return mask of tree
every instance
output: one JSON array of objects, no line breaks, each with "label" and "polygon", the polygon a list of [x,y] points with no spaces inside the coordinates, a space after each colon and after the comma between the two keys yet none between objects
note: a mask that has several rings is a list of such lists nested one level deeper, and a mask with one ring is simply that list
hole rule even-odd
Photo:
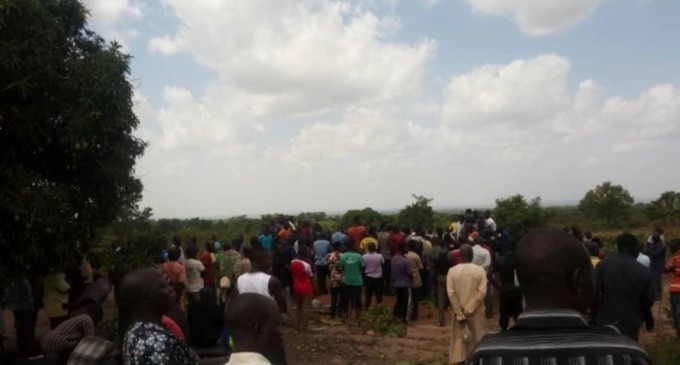
[{"label": "tree", "polygon": [[656,200],[651,202],[646,211],[647,216],[650,220],[663,224],[661,225],[676,227],[680,226],[680,192],[670,191],[666,191]]},{"label": "tree", "polygon": [[496,221],[509,232],[511,239],[516,240],[520,238],[524,233],[545,226],[549,219],[549,214],[541,207],[541,198],[537,197],[528,202],[522,195],[519,194],[501,199],[496,199],[496,206],[493,212]]},{"label": "tree", "polygon": [[362,222],[367,225],[379,225],[384,218],[384,216],[372,208],[368,207],[360,210],[350,210],[345,213],[340,219],[339,226],[345,229],[353,225],[354,218],[357,217],[361,218]]},{"label": "tree", "polygon": [[610,182],[604,182],[604,183],[587,192],[583,199],[579,203],[578,207],[588,218],[595,219],[603,219],[609,227],[621,224],[629,219],[632,211],[632,207],[634,200],[628,191],[620,185],[614,185]]},{"label": "tree", "polygon": [[403,208],[399,213],[397,219],[400,224],[409,226],[413,228],[420,228],[427,229],[432,228],[434,221],[434,211],[430,204],[433,199],[418,195],[412,194],[415,202]]},{"label": "tree", "polygon": [[107,45],[101,37],[86,28],[86,10],[79,0],[4,0],[0,6],[0,143],[2,149],[0,156],[0,245],[4,256],[0,264],[0,280],[14,276],[28,266],[39,271],[64,268],[77,250],[84,251],[97,240],[97,229],[111,223],[126,210],[134,209],[141,195],[142,184],[134,175],[135,160],[143,154],[145,143],[132,135],[139,122],[132,109],[133,88],[128,79],[130,57],[121,53],[117,44]]}]

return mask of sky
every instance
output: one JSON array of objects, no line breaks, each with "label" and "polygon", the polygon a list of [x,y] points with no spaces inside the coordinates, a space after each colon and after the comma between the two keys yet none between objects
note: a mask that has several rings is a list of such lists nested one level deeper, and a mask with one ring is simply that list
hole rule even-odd
[{"label": "sky", "polygon": [[312,211],[339,212],[367,207],[392,211],[412,202],[412,193],[432,198],[434,207],[493,206],[495,199],[522,193],[526,198],[541,197],[545,205],[579,201],[588,190],[607,180],[625,186],[639,202],[654,199],[667,190],[680,190],[680,40],[680,1],[669,0],[85,0],[91,15],[88,26],[132,55],[130,80],[135,87],[134,106],[141,124],[135,134],[150,144],[135,168],[144,185],[142,206],[153,208],[155,218],[218,217]]}]

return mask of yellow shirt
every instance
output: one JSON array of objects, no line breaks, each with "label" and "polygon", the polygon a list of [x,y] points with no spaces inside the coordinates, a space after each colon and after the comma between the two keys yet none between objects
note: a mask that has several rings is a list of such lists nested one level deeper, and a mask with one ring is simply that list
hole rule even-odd
[{"label": "yellow shirt", "polygon": [[359,249],[362,254],[368,252],[368,247],[370,243],[371,243],[375,244],[376,250],[379,250],[379,243],[377,239],[372,237],[366,237],[361,240]]},{"label": "yellow shirt", "polygon": [[68,315],[68,311],[63,306],[68,303],[69,294],[68,293],[70,286],[65,279],[65,274],[61,272],[56,273],[51,273],[45,276],[43,284],[43,291],[44,289],[43,300],[44,308],[46,313],[49,318],[59,317]]},{"label": "yellow shirt", "polygon": [[590,258],[592,266],[595,267],[597,266],[600,261],[601,261],[599,257],[595,256],[591,256]]}]

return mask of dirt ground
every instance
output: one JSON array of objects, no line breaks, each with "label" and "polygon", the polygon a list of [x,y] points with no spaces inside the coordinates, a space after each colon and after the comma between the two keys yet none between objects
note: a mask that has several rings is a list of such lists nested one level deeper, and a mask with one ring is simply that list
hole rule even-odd
[{"label": "dirt ground", "polygon": [[[393,364],[447,364],[449,337],[449,327],[438,327],[436,309],[431,309],[421,306],[421,319],[408,329],[406,338],[388,338],[370,333],[354,318],[343,323],[331,320],[329,314],[317,312],[313,313],[309,333],[300,333],[290,328],[285,328],[285,340],[289,364],[326,365]],[[668,298],[664,297],[662,301],[656,303],[653,312],[657,322],[657,329],[651,333],[641,330],[641,344],[646,345],[653,345],[660,337],[673,336],[672,323],[668,315]],[[16,346],[13,328],[13,317],[10,311],[3,312],[8,339],[5,343],[5,349],[12,351]],[[39,339],[49,330],[48,321],[42,310],[39,315],[36,333]],[[106,318],[113,318],[117,314],[112,298],[104,306]],[[488,321],[488,331],[497,331],[497,302],[493,312],[496,316]],[[329,297],[318,297],[324,307],[329,304]],[[395,299],[386,296],[385,303],[391,306]]]}]

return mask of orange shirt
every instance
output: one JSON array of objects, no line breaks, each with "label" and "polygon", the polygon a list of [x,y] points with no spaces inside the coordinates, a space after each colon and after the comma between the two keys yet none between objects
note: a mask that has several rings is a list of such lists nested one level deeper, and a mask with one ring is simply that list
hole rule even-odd
[{"label": "orange shirt", "polygon": [[672,270],[672,277],[670,283],[670,287],[669,291],[672,293],[680,293],[680,251],[678,251],[669,259],[665,269]]},{"label": "orange shirt", "polygon": [[180,284],[186,282],[186,272],[185,267],[181,264],[175,261],[169,261],[162,264],[162,268],[169,280],[173,284]]},{"label": "orange shirt", "polygon": [[347,230],[347,234],[350,239],[352,243],[353,247],[358,247],[363,238],[367,237],[367,232],[365,227],[363,226],[358,225],[352,227]]}]

